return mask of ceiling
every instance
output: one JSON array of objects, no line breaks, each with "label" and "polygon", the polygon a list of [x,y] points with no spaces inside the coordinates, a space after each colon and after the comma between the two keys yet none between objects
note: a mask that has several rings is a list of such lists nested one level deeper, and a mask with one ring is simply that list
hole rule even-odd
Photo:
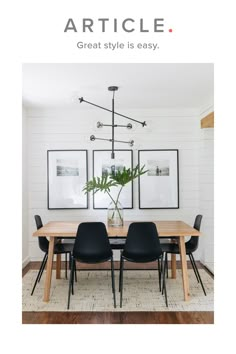
[{"label": "ceiling", "polygon": [[[64,64],[23,64],[23,102],[25,106],[34,107],[68,107],[79,105],[78,98],[82,96],[87,100],[109,108],[111,104],[112,93],[107,90],[107,87],[114,85],[119,87],[118,91],[115,95],[115,105],[121,109],[133,109],[166,108],[175,109],[190,108],[199,109],[204,108],[213,104],[214,76],[214,65],[209,63],[165,64],[148,63],[144,64],[130,64],[126,63],[110,64],[83,64],[68,63]],[[84,103],[79,106],[85,109],[91,108],[91,106]]]}]

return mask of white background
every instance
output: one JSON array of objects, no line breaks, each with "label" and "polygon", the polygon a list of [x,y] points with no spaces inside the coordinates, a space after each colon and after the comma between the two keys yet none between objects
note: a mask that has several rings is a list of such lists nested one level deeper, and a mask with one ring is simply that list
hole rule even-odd
[{"label": "white background", "polygon": [[[234,127],[235,75],[235,62],[234,47],[235,37],[233,1],[218,2],[214,1],[147,1],[143,2],[119,1],[45,1],[8,1],[1,5],[1,98],[1,153],[2,171],[1,176],[2,224],[2,265],[1,284],[2,310],[1,317],[3,338],[2,345],[10,352],[17,348],[25,353],[33,352],[52,351],[62,352],[69,351],[72,344],[79,352],[87,348],[87,352],[108,350],[114,353],[136,349],[136,353],[152,350],[161,350],[185,353],[213,352],[219,349],[231,353],[234,346],[233,336],[235,312],[235,281],[232,272],[234,267],[230,260],[235,258],[234,247],[229,246],[234,237],[234,228],[232,224],[235,217],[235,182],[234,151],[235,131]],[[216,306],[215,325],[183,326],[132,326],[25,326],[21,326],[21,235],[21,86],[21,62],[94,62],[215,62],[215,70],[216,166],[215,178],[216,186],[215,218],[216,260]],[[135,17],[152,18],[157,15],[164,17],[171,25],[174,33],[163,35],[158,53],[143,52],[135,53],[105,53],[101,52],[96,54],[78,52],[74,44],[76,35],[66,36],[63,32],[65,21],[68,17],[78,18],[85,17]],[[222,163],[232,166],[230,173],[221,168]],[[126,40],[126,34],[116,35],[119,40]],[[137,32],[133,36],[133,40],[139,40],[141,35]],[[107,40],[114,40],[114,35],[107,33]],[[100,35],[94,35],[94,41],[99,39]]]}]

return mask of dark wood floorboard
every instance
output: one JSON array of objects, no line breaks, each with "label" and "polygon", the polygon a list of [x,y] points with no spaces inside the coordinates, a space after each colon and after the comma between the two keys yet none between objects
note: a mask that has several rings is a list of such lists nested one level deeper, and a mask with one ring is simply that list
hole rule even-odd
[{"label": "dark wood floorboard", "polygon": [[[214,324],[214,312],[174,312],[170,311],[168,312],[22,312],[22,323],[25,324]],[[142,264],[127,263],[126,264],[126,269],[156,269],[156,262],[150,263],[146,265]],[[107,262],[103,264],[87,266],[89,265],[80,264],[78,268],[86,270],[87,269],[106,269],[110,270],[110,266]],[[39,269],[40,262],[31,262],[22,270],[22,277],[31,269]],[[119,262],[115,262],[115,268],[119,270]],[[197,262],[198,268],[205,268],[198,262]],[[177,268],[181,267],[180,264],[177,260]],[[190,264],[187,265],[191,268]],[[213,275],[208,272],[211,276]]]},{"label": "dark wood floorboard", "polygon": [[95,312],[31,312],[22,312],[22,323],[25,324],[214,324],[214,316],[213,312]]}]

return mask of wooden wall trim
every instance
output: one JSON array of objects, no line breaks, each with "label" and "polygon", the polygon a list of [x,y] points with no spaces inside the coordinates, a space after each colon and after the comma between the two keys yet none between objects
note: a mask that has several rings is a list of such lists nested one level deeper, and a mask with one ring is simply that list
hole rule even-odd
[{"label": "wooden wall trim", "polygon": [[205,117],[201,119],[201,128],[214,128],[214,112],[212,112],[206,116]]}]

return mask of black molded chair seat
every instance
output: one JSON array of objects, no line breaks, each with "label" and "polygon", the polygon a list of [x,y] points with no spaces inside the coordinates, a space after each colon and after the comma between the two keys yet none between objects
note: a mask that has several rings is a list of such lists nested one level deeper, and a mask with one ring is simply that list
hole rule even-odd
[{"label": "black molded chair seat", "polygon": [[160,259],[161,255],[158,256],[155,254],[148,255],[144,253],[142,255],[141,253],[137,254],[134,255],[133,253],[125,252],[123,252],[122,255],[127,261],[141,263],[146,263],[156,261],[159,257]]},{"label": "black molded chair seat", "polygon": [[76,238],[73,250],[73,257],[77,260],[81,262],[90,263],[95,263],[104,262],[110,259],[113,255],[111,247],[109,241],[106,229],[104,224],[99,222],[93,222],[95,223],[89,222],[91,223],[80,223],[78,230],[78,236]]},{"label": "black molded chair seat", "polygon": [[87,263],[101,263],[106,261],[111,260],[111,268],[112,290],[114,303],[114,307],[116,307],[115,287],[114,274],[113,253],[110,245],[106,228],[105,224],[101,222],[85,222],[80,224],[78,228],[71,259],[71,269],[69,285],[68,298],[67,308],[69,309],[70,303],[70,296],[74,294],[74,275],[75,261]]},{"label": "black molded chair seat", "polygon": [[74,244],[72,243],[57,243],[56,245],[55,243],[54,250],[54,254],[58,254],[71,253],[72,255]]},{"label": "black molded chair seat", "polygon": [[107,261],[111,259],[112,255],[111,253],[110,255],[106,254],[106,255],[104,254],[103,256],[99,257],[96,255],[87,255],[82,257],[80,256],[74,256],[76,260],[77,261],[83,263],[93,264],[106,262]]},{"label": "black molded chair seat", "polygon": [[179,254],[179,248],[178,244],[172,243],[162,243],[161,246],[164,253],[166,252],[169,253],[175,254]]},{"label": "black molded chair seat", "polygon": [[[49,242],[47,238],[43,236],[39,236],[38,239],[39,247],[45,254],[38,273],[32,290],[31,295],[33,295],[33,294],[38,281],[39,282],[41,278],[46,265],[48,256]],[[56,242],[54,246],[54,254],[65,254],[66,260],[65,271],[66,279],[67,277],[67,254],[69,254],[69,259],[71,262],[71,256],[73,249],[73,243],[58,243]],[[34,216],[36,224],[38,230],[39,229],[43,227],[43,224],[40,215],[36,215]]]},{"label": "black molded chair seat", "polygon": [[[165,267],[163,264],[163,253],[157,231],[156,226],[153,222],[135,222],[130,224],[125,244],[124,249],[121,253],[120,266],[120,277],[119,281],[120,299],[120,307],[122,307],[123,285],[123,281],[124,259],[131,262],[144,263],[156,261],[158,262],[159,284],[160,292],[161,290],[161,275],[162,269],[164,273],[163,278],[163,290],[165,293],[166,306],[168,306],[167,297],[166,287],[165,282]],[[162,265],[160,265],[160,259]]]},{"label": "black molded chair seat", "polygon": [[[206,295],[206,292],[204,287],[196,264],[193,256],[193,252],[197,251],[199,241],[199,237],[197,236],[191,236],[191,238],[185,243],[186,251],[187,256],[188,254],[193,269],[198,282],[200,282],[202,288],[205,295]],[[167,270],[167,277],[168,275],[168,254],[180,254],[180,251],[178,243],[162,243],[161,246],[163,251],[165,255],[165,267]],[[193,226],[196,230],[200,231],[200,228],[202,219],[202,215],[197,215]]]},{"label": "black molded chair seat", "polygon": [[[179,245],[176,243],[163,243],[161,245],[163,252],[165,252],[173,254],[180,254],[180,252]],[[186,250],[186,254],[188,255],[193,252],[197,250],[196,245],[191,242],[191,239],[185,243]]]},{"label": "black molded chair seat", "polygon": [[[54,247],[54,254],[72,253],[74,244],[72,243],[57,243],[57,238]],[[38,237],[39,245],[40,248],[42,252],[48,253],[49,246],[49,242],[46,237],[40,237],[42,236]]]},{"label": "black molded chair seat", "polygon": [[150,222],[135,222],[130,224],[125,245],[122,255],[125,258],[135,261],[142,259],[150,259],[150,261],[157,259],[162,256],[162,250],[160,245],[160,241],[156,227],[154,223]]}]

